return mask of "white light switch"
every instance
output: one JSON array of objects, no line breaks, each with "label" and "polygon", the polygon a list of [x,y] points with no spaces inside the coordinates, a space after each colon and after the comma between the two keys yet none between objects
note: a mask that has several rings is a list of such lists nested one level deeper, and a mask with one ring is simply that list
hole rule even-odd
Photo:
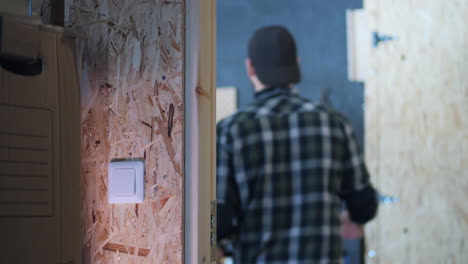
[{"label": "white light switch", "polygon": [[135,169],[129,169],[126,168],[122,169],[113,169],[112,173],[109,190],[110,188],[112,195],[117,196],[134,196],[136,188],[135,183],[136,183],[135,178]]},{"label": "white light switch", "polygon": [[144,165],[143,161],[114,161],[109,164],[108,173],[108,193],[109,203],[114,204],[137,203],[142,203],[144,200]]}]

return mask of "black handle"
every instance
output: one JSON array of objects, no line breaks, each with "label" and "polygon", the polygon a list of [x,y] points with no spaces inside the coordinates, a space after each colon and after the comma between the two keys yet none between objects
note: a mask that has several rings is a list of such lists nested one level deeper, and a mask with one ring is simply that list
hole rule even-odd
[{"label": "black handle", "polygon": [[43,64],[42,59],[39,58],[34,60],[21,58],[17,58],[6,56],[0,56],[0,66],[6,70],[15,74],[27,76],[35,76],[41,74],[43,71]]}]

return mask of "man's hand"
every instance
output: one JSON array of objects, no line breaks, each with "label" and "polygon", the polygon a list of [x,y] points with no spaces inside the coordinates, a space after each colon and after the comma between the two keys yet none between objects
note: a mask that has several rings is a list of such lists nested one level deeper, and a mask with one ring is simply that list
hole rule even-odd
[{"label": "man's hand", "polygon": [[217,264],[221,264],[223,263],[224,253],[223,249],[219,247],[218,247],[216,251],[216,262]]},{"label": "man's hand", "polygon": [[350,239],[354,239],[361,238],[363,235],[363,228],[362,226],[351,221],[348,211],[343,211],[340,216],[341,224],[341,234],[342,238],[350,240]]}]

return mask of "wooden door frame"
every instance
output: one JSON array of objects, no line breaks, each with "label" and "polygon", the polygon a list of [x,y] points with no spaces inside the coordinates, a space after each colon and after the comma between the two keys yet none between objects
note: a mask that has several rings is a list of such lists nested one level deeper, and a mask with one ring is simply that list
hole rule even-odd
[{"label": "wooden door frame", "polygon": [[185,75],[185,152],[184,223],[184,263],[209,263],[213,262],[216,247],[215,240],[216,233],[214,220],[216,216],[214,202],[216,195],[216,146],[215,142],[216,124],[216,8],[216,0],[187,0],[186,2]]}]

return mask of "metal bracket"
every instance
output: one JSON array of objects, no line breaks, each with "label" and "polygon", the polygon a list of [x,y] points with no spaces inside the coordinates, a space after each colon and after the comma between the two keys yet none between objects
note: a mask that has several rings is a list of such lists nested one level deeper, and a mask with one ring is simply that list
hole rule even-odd
[{"label": "metal bracket", "polygon": [[216,200],[212,200],[210,203],[211,208],[210,223],[210,236],[211,256],[211,261],[216,261],[217,243],[217,218],[216,220],[217,213],[217,209],[216,211],[217,204]]},{"label": "metal bracket", "polygon": [[379,194],[378,197],[379,202],[382,204],[390,204],[397,203],[399,202],[399,198],[394,196],[387,195],[383,195]]},{"label": "metal bracket", "polygon": [[399,38],[392,36],[386,35],[382,35],[377,32],[373,32],[373,46],[374,48],[378,47],[378,46],[381,42],[385,42],[393,40],[397,40]]}]

